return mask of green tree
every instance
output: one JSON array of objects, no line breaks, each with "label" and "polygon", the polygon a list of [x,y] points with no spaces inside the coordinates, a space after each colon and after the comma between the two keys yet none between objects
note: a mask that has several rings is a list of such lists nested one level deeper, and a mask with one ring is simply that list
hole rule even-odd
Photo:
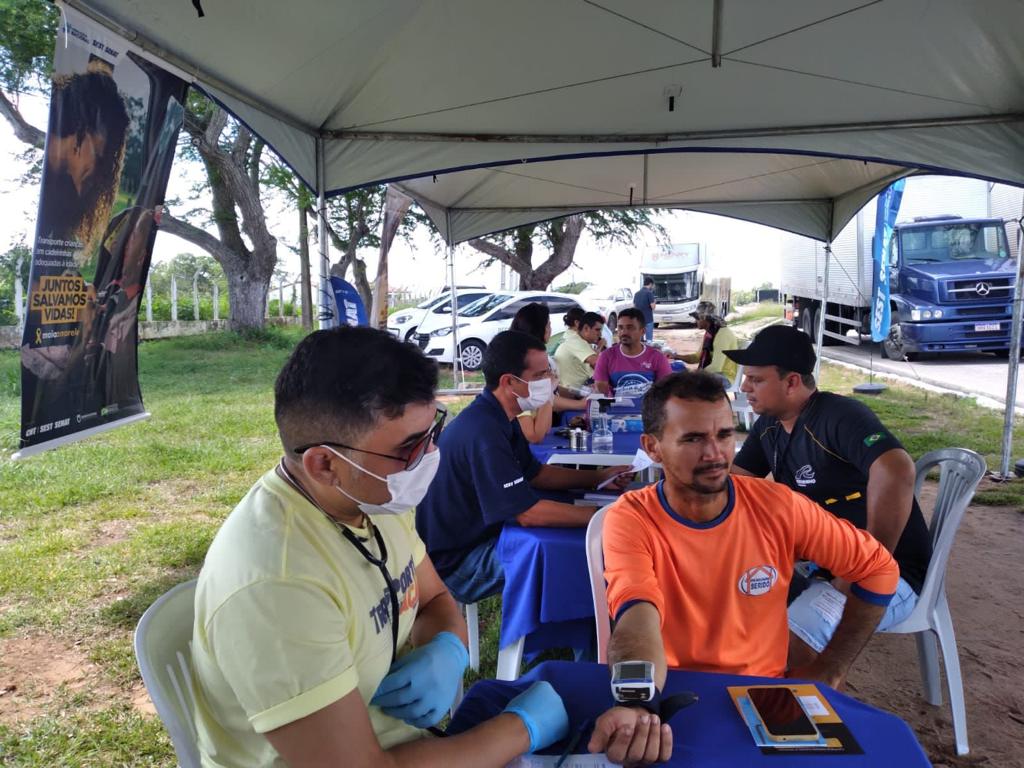
[{"label": "green tree", "polygon": [[[576,248],[584,231],[588,231],[600,244],[630,246],[645,232],[653,233],[660,242],[667,242],[668,234],[658,220],[658,211],[631,208],[619,211],[594,211],[521,227],[469,241],[470,246],[487,256],[486,266],[497,260],[510,267],[520,275],[520,290],[546,290],[553,280],[572,265]],[[534,261],[537,244],[546,251],[546,258],[535,266]]]}]

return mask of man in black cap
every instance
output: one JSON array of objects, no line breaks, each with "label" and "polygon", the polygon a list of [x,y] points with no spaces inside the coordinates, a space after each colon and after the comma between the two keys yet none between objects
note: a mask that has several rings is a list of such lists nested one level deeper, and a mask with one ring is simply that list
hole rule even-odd
[{"label": "man in black cap", "polygon": [[[732,466],[732,473],[762,477],[767,475],[810,498],[835,515],[872,534],[893,554],[901,570],[900,586],[877,629],[881,631],[902,621],[916,605],[931,555],[930,536],[914,494],[915,466],[909,454],[867,406],[851,398],[817,390],[813,372],[817,356],[808,335],[790,326],[776,325],[763,329],[746,349],[728,351],[724,354],[745,367],[741,390],[759,417]],[[819,570],[789,607],[791,665],[800,666],[826,646],[841,615],[851,586]]]}]

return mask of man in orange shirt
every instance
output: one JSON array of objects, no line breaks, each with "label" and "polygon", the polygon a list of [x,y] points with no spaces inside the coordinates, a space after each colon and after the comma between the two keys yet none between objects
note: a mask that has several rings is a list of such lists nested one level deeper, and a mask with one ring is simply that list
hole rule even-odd
[{"label": "man in orange shirt", "polygon": [[[680,373],[656,383],[644,398],[642,446],[664,469],[664,479],[656,485],[625,494],[605,515],[603,542],[609,607],[616,623],[609,643],[608,665],[631,659],[653,662],[655,687],[662,689],[668,667],[751,675],[812,679],[840,687],[849,668],[871,636],[897,586],[900,570],[889,553],[877,540],[779,483],[729,474],[735,448],[733,414],[721,382],[705,373]],[[854,585],[841,621],[829,645],[806,667],[788,670],[787,592],[797,558],[813,560]],[[592,752],[606,751],[612,762],[644,763],[668,759],[671,753],[671,733],[649,706],[615,706],[599,718],[589,747]]]}]

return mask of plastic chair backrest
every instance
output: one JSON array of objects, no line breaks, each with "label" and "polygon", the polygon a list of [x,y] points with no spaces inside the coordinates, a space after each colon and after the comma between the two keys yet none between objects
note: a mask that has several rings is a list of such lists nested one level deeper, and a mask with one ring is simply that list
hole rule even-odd
[{"label": "plastic chair backrest", "polygon": [[192,680],[191,645],[194,620],[194,602],[196,579],[175,586],[155,601],[143,614],[135,631],[134,644],[135,654],[145,686],[163,723],[169,734],[180,765],[184,768],[200,768],[200,763],[194,715],[195,698]]},{"label": "plastic chair backrest", "polygon": [[930,610],[944,590],[946,568],[956,532],[979,483],[987,470],[986,461],[977,453],[965,448],[949,448],[928,452],[916,462],[915,498],[918,498],[927,473],[938,465],[940,469],[940,480],[933,513],[929,528],[933,552],[918,604],[924,610]]},{"label": "plastic chair backrest", "polygon": [[597,632],[597,651],[599,663],[607,663],[607,652],[610,635],[610,623],[604,572],[604,562],[602,544],[602,534],[604,519],[610,505],[606,505],[595,513],[588,524],[585,537],[586,554],[591,586]]}]

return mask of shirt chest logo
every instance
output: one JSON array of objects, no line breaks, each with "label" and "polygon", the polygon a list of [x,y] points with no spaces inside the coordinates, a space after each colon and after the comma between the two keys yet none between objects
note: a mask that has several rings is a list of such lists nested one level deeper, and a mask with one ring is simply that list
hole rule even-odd
[{"label": "shirt chest logo", "polygon": [[742,574],[738,583],[739,590],[742,594],[750,596],[759,596],[768,593],[778,580],[778,571],[771,565],[760,565],[749,569]]},{"label": "shirt chest logo", "polygon": [[813,468],[808,464],[800,468],[795,474],[794,478],[797,485],[801,487],[806,487],[815,484],[816,480]]}]

